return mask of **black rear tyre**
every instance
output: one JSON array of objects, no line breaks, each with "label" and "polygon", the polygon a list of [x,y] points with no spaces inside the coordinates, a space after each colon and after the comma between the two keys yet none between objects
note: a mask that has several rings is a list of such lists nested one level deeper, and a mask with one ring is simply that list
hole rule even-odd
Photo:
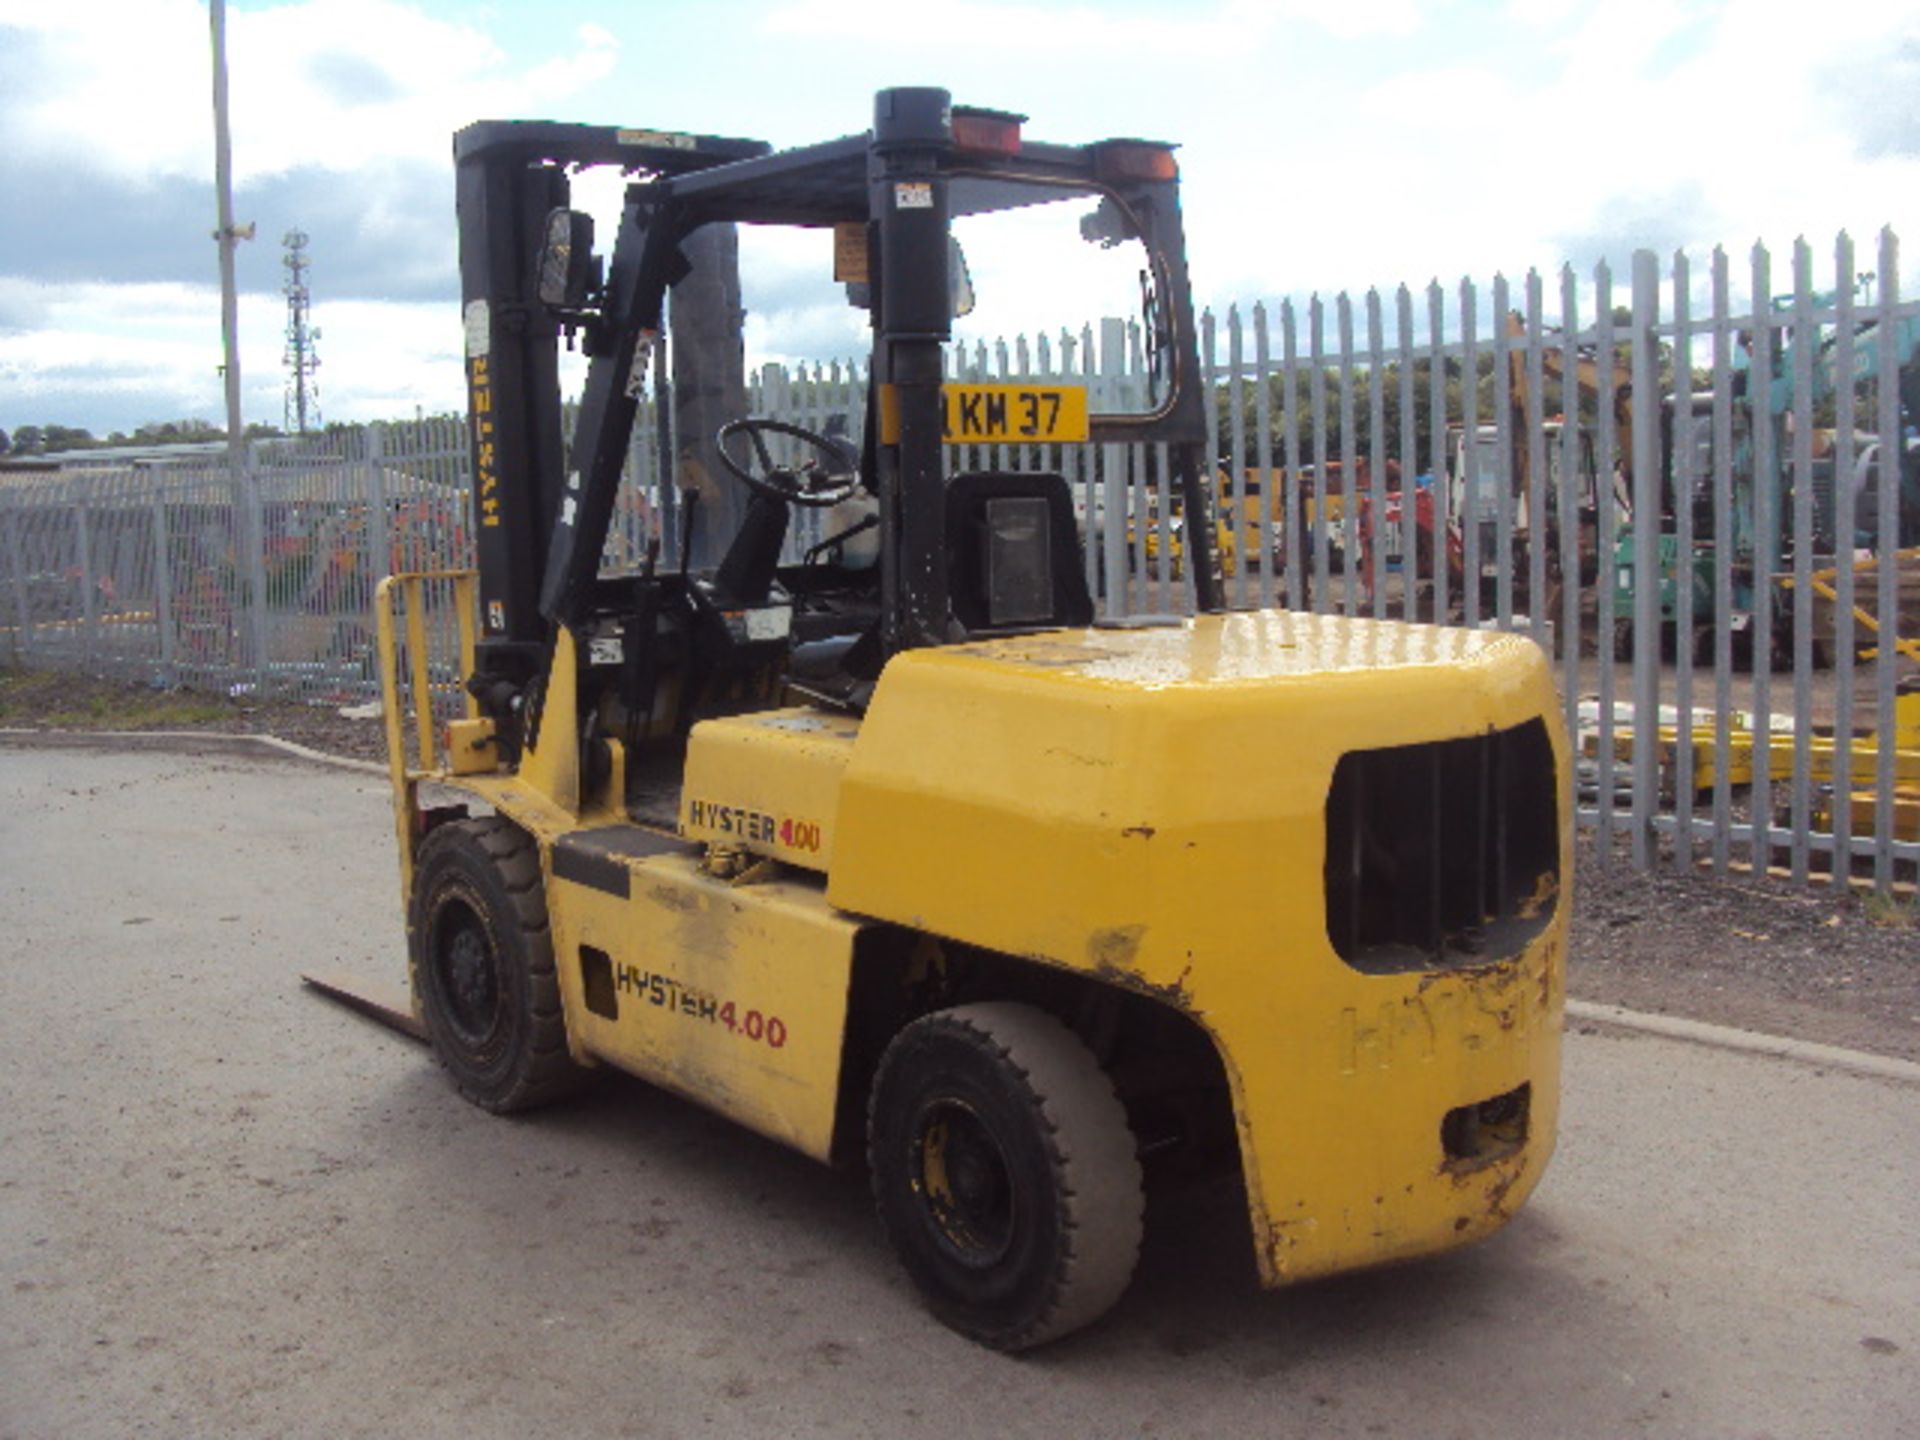
[{"label": "black rear tyre", "polygon": [[432,1047],[462,1096],[495,1114],[523,1110],[551,1102],[577,1089],[587,1074],[569,1058],[537,850],[527,834],[498,817],[442,824],[428,835],[417,854],[409,921],[410,961]]},{"label": "black rear tyre", "polygon": [[1142,1180],[1134,1140],[1111,1083],[1085,1045],[1061,1023],[1031,1006],[995,1001],[924,1016],[900,1032],[881,1059],[870,1098],[869,1157],[877,1209],[895,1251],[932,1311],[949,1326],[987,1345],[1010,1351],[1029,1348],[1081,1328],[1109,1310],[1131,1280],[1142,1233]]}]

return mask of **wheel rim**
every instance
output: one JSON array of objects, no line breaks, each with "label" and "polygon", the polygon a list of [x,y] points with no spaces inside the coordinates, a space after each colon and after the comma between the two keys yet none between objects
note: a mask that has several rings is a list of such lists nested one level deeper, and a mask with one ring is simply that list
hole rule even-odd
[{"label": "wheel rim", "polygon": [[494,1034],[499,1016],[501,995],[498,966],[491,940],[478,916],[466,904],[457,901],[447,905],[436,928],[437,933],[434,960],[438,988],[445,1001],[444,1012],[451,1028],[462,1043],[477,1050]]},{"label": "wheel rim", "polygon": [[1003,1259],[1013,1243],[1016,1215],[1012,1179],[1007,1159],[996,1137],[973,1108],[958,1100],[942,1099],[923,1106],[916,1118],[911,1141],[911,1171],[923,1226],[941,1251],[968,1268],[985,1269]]}]

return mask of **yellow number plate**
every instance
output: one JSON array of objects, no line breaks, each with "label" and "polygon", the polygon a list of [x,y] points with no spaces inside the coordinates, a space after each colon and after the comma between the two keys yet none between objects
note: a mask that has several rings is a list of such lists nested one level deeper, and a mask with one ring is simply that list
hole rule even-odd
[{"label": "yellow number plate", "polygon": [[[1083,443],[1090,437],[1087,391],[1083,386],[968,383],[942,386],[944,441],[950,444],[1003,443]],[[881,387],[881,443],[899,443],[898,401],[892,385]]]}]

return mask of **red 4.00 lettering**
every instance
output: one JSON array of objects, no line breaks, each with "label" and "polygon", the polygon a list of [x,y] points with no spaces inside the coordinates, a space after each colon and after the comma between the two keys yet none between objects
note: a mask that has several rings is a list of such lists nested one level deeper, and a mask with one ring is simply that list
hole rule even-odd
[{"label": "red 4.00 lettering", "polygon": [[787,1026],[778,1017],[766,1015],[756,1009],[740,1010],[733,1001],[728,1001],[720,1006],[715,1018],[731,1032],[742,1035],[750,1041],[766,1043],[771,1049],[783,1048],[788,1036]]},{"label": "red 4.00 lettering", "polygon": [[821,845],[821,833],[819,825],[812,822],[783,819],[778,830],[780,843],[786,848],[813,852],[819,850]]}]

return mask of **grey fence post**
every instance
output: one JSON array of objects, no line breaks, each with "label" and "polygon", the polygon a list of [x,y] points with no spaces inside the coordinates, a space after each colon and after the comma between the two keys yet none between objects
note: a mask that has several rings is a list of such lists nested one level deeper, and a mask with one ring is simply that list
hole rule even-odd
[{"label": "grey fence post", "polygon": [[1368,343],[1367,370],[1368,380],[1367,451],[1369,458],[1370,543],[1363,547],[1367,552],[1364,573],[1371,596],[1371,614],[1376,619],[1386,618],[1384,553],[1386,546],[1386,459],[1383,339],[1382,306],[1377,288],[1369,288],[1365,302]]},{"label": "grey fence post", "polygon": [[1400,423],[1401,487],[1401,619],[1410,622],[1417,621],[1418,545],[1418,443],[1416,429],[1412,294],[1404,283],[1395,291]]},{"label": "grey fence post", "polygon": [[1876,727],[1882,739],[1877,748],[1874,793],[1874,883],[1883,893],[1890,892],[1894,880],[1895,748],[1885,739],[1894,729],[1896,694],[1894,636],[1898,622],[1897,567],[1893,560],[1898,536],[1898,461],[1896,438],[1900,433],[1900,395],[1895,381],[1899,358],[1895,346],[1896,306],[1899,302],[1900,273],[1898,240],[1890,227],[1880,231],[1877,325],[1871,342],[1877,345],[1878,404],[1875,428],[1881,443],[1877,490],[1875,610],[1880,631],[1875,669]]},{"label": "grey fence post", "polygon": [[1481,610],[1485,563],[1481,517],[1483,476],[1480,469],[1478,383],[1477,290],[1471,280],[1463,277],[1459,285],[1460,365],[1462,378],[1460,392],[1462,409],[1460,424],[1462,451],[1460,474],[1455,478],[1461,497],[1463,564],[1462,617],[1466,628],[1478,628],[1483,618]]},{"label": "grey fence post", "polygon": [[[1268,313],[1264,305],[1256,301],[1252,310],[1255,356],[1255,443],[1254,464],[1260,476],[1252,549],[1260,561],[1258,606],[1263,609],[1274,608],[1276,601],[1275,569],[1278,556],[1274,542],[1273,520],[1281,489],[1277,481],[1274,467],[1271,387],[1273,378]],[[1163,545],[1163,555],[1170,548]]]},{"label": "grey fence post", "polygon": [[[1232,604],[1236,608],[1247,608],[1253,582],[1252,573],[1260,559],[1256,538],[1248,531],[1246,497],[1246,455],[1245,350],[1242,322],[1238,305],[1230,305],[1227,312],[1229,432],[1224,446],[1217,443],[1209,458],[1208,486],[1216,484],[1218,457],[1223,449],[1228,453],[1230,474],[1224,498],[1229,512],[1228,532],[1232,536],[1236,557]],[[1209,410],[1217,415],[1214,386],[1208,392]]]},{"label": "grey fence post", "polygon": [[176,640],[173,621],[170,543],[165,490],[160,478],[150,467],[136,465],[136,473],[145,475],[152,488],[152,525],[154,556],[154,608],[162,681],[169,688],[176,683]]},{"label": "grey fence post", "polygon": [[79,576],[85,662],[90,665],[95,658],[98,619],[91,550],[91,527],[87,501],[82,493],[74,500],[74,540]]},{"label": "grey fence post", "polygon": [[[1448,410],[1445,386],[1444,343],[1444,293],[1437,279],[1427,289],[1429,392],[1429,460],[1431,495],[1431,569],[1432,595],[1430,621],[1436,625],[1448,625],[1450,605],[1448,580],[1449,564],[1446,530],[1452,502],[1451,495],[1459,477],[1450,477],[1447,464]],[[1414,571],[1417,580],[1417,551]]]},{"label": "grey fence post", "polygon": [[1596,395],[1596,471],[1607,491],[1598,508],[1598,549],[1602,568],[1596,598],[1600,652],[1598,698],[1599,702],[1596,811],[1599,842],[1594,853],[1601,868],[1611,865],[1615,833],[1617,758],[1615,751],[1616,612],[1618,527],[1623,518],[1613,477],[1618,454],[1614,407],[1617,395],[1611,266],[1603,259],[1594,266],[1594,345],[1599,371]]},{"label": "grey fence post", "polygon": [[377,422],[367,426],[364,432],[368,482],[367,491],[369,511],[368,540],[372,552],[368,557],[369,592],[366,600],[370,610],[373,588],[393,571],[390,528],[391,516],[390,501],[386,486],[386,425]]},{"label": "grey fence post", "polygon": [[[1655,328],[1658,322],[1660,276],[1656,254],[1643,248],[1632,256],[1633,323],[1631,369],[1635,411],[1632,437],[1634,613],[1633,676],[1634,727],[1632,760],[1631,853],[1635,869],[1649,868],[1653,812],[1657,799],[1659,669],[1661,656],[1659,548],[1660,532],[1659,500],[1660,494],[1659,378]],[[1676,565],[1690,568],[1690,557],[1676,556]]]},{"label": "grey fence post", "polygon": [[33,623],[24,558],[24,550],[20,538],[20,518],[18,508],[11,504],[0,505],[0,518],[4,518],[7,563],[13,578],[14,602],[16,614],[16,652],[23,656],[31,654],[33,647]]},{"label": "grey fence post", "polygon": [[1507,331],[1512,298],[1505,274],[1495,273],[1492,284],[1492,414],[1490,419],[1496,442],[1491,482],[1494,514],[1495,582],[1495,618],[1498,629],[1512,630],[1514,610],[1514,481],[1512,411],[1511,337]]},{"label": "grey fence post", "polygon": [[1669,442],[1663,448],[1669,456],[1669,492],[1673,495],[1676,558],[1675,594],[1676,742],[1672,755],[1674,826],[1674,866],[1680,874],[1692,869],[1695,855],[1694,806],[1696,795],[1694,690],[1700,618],[1695,613],[1696,540],[1695,507],[1699,491],[1695,471],[1690,269],[1683,249],[1673,254],[1671,315],[1673,328],[1671,426]]},{"label": "grey fence post", "polygon": [[1852,738],[1855,719],[1855,615],[1857,513],[1855,492],[1850,482],[1857,460],[1854,435],[1856,424],[1855,273],[1853,243],[1844,230],[1835,242],[1835,315],[1831,376],[1835,404],[1834,515],[1832,527],[1837,574],[1833,621],[1832,661],[1835,684],[1833,775],[1836,800],[1832,807],[1833,872],[1836,876],[1852,874],[1854,854],[1851,794],[1856,790]]},{"label": "grey fence post", "polygon": [[[1529,269],[1524,286],[1526,304],[1524,366],[1526,401],[1522,418],[1527,444],[1525,545],[1528,564],[1526,595],[1532,637],[1552,657],[1556,654],[1552,633],[1553,620],[1548,603],[1547,559],[1549,548],[1551,495],[1545,423],[1544,347],[1542,336],[1545,288],[1538,270]],[[1577,429],[1577,406],[1570,424]],[[1570,581],[1577,588],[1577,570]]]},{"label": "grey fence post", "polygon": [[[1121,445],[1108,444],[1101,447],[1101,479],[1102,547],[1105,569],[1105,614],[1113,619],[1126,613],[1131,588],[1127,576],[1127,529],[1131,518],[1125,472],[1125,451]],[[1126,337],[1124,321],[1108,317],[1100,322],[1099,371],[1095,386],[1095,411],[1116,408],[1125,362]],[[1201,361],[1204,373],[1209,359],[1203,354]]]},{"label": "grey fence post", "polygon": [[1281,301],[1284,447],[1285,478],[1283,495],[1286,586],[1285,604],[1288,609],[1305,610],[1308,606],[1305,569],[1311,554],[1304,535],[1298,395],[1298,333],[1296,315],[1291,299]]},{"label": "grey fence post", "polygon": [[1336,315],[1339,381],[1337,388],[1337,410],[1340,438],[1342,515],[1339,531],[1342,558],[1341,613],[1351,618],[1358,614],[1359,586],[1361,573],[1356,476],[1358,454],[1353,397],[1355,361],[1353,315],[1350,295],[1343,291],[1336,298]]},{"label": "grey fence post", "polygon": [[246,447],[243,492],[245,536],[249,560],[249,587],[252,592],[250,610],[251,648],[255,672],[256,694],[262,698],[267,694],[270,680],[269,624],[266,579],[266,539],[257,442],[249,442]]}]

